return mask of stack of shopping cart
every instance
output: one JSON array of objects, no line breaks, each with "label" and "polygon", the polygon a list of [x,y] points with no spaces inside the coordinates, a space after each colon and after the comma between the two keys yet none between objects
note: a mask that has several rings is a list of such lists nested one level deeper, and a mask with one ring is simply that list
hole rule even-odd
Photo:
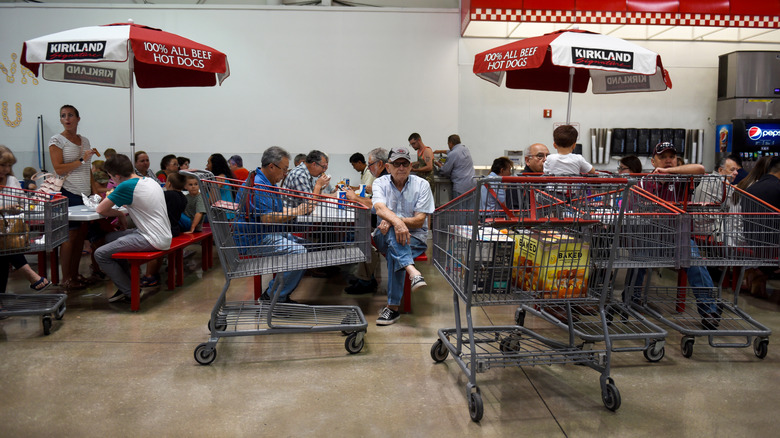
[{"label": "stack of shopping cart", "polygon": [[[442,362],[451,354],[468,378],[466,393],[471,419],[478,422],[483,414],[482,398],[475,375],[493,367],[528,366],[546,364],[582,364],[601,372],[600,383],[603,404],[610,410],[617,410],[621,402],[619,391],[610,375],[612,345],[607,314],[615,257],[619,247],[626,202],[630,195],[630,182],[624,178],[504,177],[479,181],[477,188],[438,208],[434,215],[434,264],[453,288],[455,327],[439,329],[439,337],[430,351],[435,362]],[[521,306],[515,326],[474,326],[472,308],[492,305]],[[529,310],[547,318],[555,318],[567,331],[567,340],[552,339],[523,326],[522,315]],[[584,330],[575,316],[589,308],[594,316],[586,328],[596,331],[604,347],[597,347],[594,342],[579,342],[578,331]],[[481,197],[490,196],[498,200],[496,208],[484,209]],[[465,305],[466,327],[461,325],[461,304]]]},{"label": "stack of shopping cart", "polygon": [[[780,211],[731,184],[723,177],[716,175],[666,175],[654,174],[641,177],[638,186],[658,198],[657,203],[665,203],[679,210],[681,219],[676,266],[679,270],[676,285],[661,285],[654,282],[657,276],[640,274],[634,280],[629,282],[630,296],[642,296],[633,306],[682,334],[681,345],[682,354],[686,357],[692,356],[695,337],[706,337],[712,347],[753,347],[756,357],[766,357],[771,330],[754,319],[739,306],[739,288],[746,267],[778,267],[778,252],[780,248]],[[724,296],[723,290],[729,269],[740,272],[732,285],[734,291],[732,299]]]}]

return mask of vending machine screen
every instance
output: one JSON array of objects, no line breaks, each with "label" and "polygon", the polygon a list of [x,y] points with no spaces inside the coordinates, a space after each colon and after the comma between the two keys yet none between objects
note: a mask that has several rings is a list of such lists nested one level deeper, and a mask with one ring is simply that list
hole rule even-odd
[{"label": "vending machine screen", "polygon": [[733,152],[738,153],[743,159],[756,160],[762,156],[780,156],[780,120],[760,120],[736,119],[732,121],[733,123]]}]

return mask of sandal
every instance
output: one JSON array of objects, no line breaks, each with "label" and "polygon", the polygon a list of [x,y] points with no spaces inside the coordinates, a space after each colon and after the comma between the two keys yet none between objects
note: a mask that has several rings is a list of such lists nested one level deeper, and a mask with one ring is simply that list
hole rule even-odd
[{"label": "sandal", "polygon": [[68,292],[80,290],[84,289],[88,286],[77,279],[72,279],[67,281],[63,281],[60,285],[61,289],[67,293]]},{"label": "sandal", "polygon": [[52,284],[48,279],[44,277],[40,277],[40,279],[34,283],[30,285],[30,288],[37,292],[43,291],[47,288]]},{"label": "sandal", "polygon": [[87,278],[80,274],[78,274],[75,279],[77,281],[85,286],[86,286],[96,283],[94,282],[98,281],[90,278]]}]

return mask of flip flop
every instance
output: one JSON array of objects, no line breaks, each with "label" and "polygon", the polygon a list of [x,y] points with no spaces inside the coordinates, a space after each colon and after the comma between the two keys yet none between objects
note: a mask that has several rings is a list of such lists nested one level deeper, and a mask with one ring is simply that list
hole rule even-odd
[{"label": "flip flop", "polygon": [[47,279],[44,277],[40,277],[40,279],[34,283],[30,285],[30,288],[38,292],[42,291],[49,287],[52,283]]}]

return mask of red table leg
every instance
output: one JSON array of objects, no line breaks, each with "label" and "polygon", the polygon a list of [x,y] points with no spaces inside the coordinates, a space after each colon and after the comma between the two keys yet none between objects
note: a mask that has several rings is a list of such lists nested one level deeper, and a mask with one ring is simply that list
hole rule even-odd
[{"label": "red table leg", "polygon": [[676,310],[678,313],[682,313],[685,311],[686,305],[687,277],[686,271],[681,269],[682,270],[678,270],[677,293]]}]

